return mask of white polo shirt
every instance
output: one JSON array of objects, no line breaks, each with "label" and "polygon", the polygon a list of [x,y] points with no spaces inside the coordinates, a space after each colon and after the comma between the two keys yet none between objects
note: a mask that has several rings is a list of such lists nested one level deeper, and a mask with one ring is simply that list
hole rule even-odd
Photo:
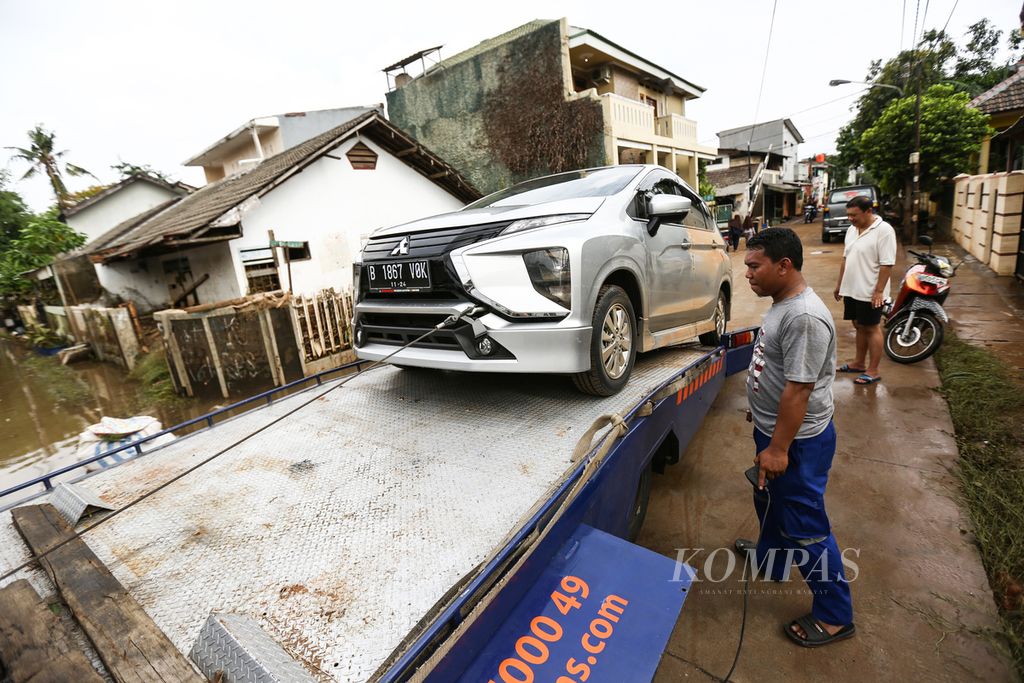
[{"label": "white polo shirt", "polygon": [[[870,227],[861,234],[855,226],[849,226],[845,237],[844,256],[846,261],[844,273],[840,288],[840,295],[867,302],[871,301],[878,279],[880,266],[895,265],[896,251],[896,237],[894,229],[877,215]],[[890,294],[890,282],[886,281],[883,294],[887,299]]]}]

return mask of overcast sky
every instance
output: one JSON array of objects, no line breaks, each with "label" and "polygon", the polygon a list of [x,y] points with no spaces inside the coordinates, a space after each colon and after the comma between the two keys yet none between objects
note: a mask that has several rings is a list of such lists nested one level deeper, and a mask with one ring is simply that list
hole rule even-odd
[{"label": "overcast sky", "polygon": [[[386,83],[382,68],[416,51],[440,44],[445,57],[533,19],[568,17],[570,24],[586,27],[707,89],[704,96],[688,105],[687,116],[698,121],[698,137],[703,144],[716,144],[715,131],[790,116],[807,141],[799,150],[801,156],[834,150],[835,133],[848,119],[858,86],[828,87],[830,78],[863,79],[872,58],[888,59],[912,42],[915,6],[920,10],[919,28],[941,28],[949,18],[949,33],[960,38],[970,23],[987,16],[1006,31],[1017,26],[1020,0],[964,0],[953,10],[955,0],[778,1],[761,102],[757,107],[772,10],[771,0],[716,0],[712,2],[636,3],[599,0],[561,2],[522,0],[511,2],[356,2],[181,0],[166,2],[95,0],[91,2],[0,0],[0,98],[0,146],[27,146],[26,131],[39,122],[57,133],[58,148],[70,150],[67,159],[92,171],[103,183],[117,180],[110,166],[120,161],[151,166],[192,184],[203,183],[202,170],[179,164],[251,118],[281,113],[384,102]],[[16,182],[15,187],[37,211],[54,201],[45,179]],[[2,151],[1,159],[18,179],[26,168]],[[69,179],[72,191],[92,184],[86,179]]]}]

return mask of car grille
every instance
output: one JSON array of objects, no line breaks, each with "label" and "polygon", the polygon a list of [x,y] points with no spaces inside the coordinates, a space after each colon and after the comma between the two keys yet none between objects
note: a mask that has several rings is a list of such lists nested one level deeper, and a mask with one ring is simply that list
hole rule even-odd
[{"label": "car grille", "polygon": [[[378,238],[371,238],[362,251],[364,261],[375,261],[395,259],[411,259],[437,257],[446,254],[455,249],[494,237],[511,224],[510,220],[504,222],[464,227],[450,228],[405,234],[400,233]],[[392,256],[392,252],[408,237],[408,254]]]},{"label": "car grille", "polygon": [[[446,319],[447,315],[415,314],[397,314],[363,313],[359,319],[365,333],[366,342],[400,346],[412,342]],[[447,329],[438,331],[412,346],[420,348],[431,348],[449,350],[462,350],[453,331]]]}]

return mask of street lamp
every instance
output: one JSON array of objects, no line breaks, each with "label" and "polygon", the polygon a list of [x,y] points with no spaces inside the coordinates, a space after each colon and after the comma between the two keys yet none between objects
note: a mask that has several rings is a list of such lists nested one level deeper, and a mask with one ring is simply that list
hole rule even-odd
[{"label": "street lamp", "polygon": [[847,84],[859,84],[871,87],[887,88],[895,90],[901,98],[904,96],[904,91],[900,88],[896,86],[887,84],[852,81],[843,79],[834,79],[828,82],[830,86],[834,87]]}]

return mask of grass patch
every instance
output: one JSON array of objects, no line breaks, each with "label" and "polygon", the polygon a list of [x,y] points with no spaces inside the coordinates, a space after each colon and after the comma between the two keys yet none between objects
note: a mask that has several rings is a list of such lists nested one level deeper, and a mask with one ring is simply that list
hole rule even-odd
[{"label": "grass patch", "polygon": [[962,493],[1001,617],[1003,629],[1000,638],[1011,656],[1020,676],[1024,679],[1024,433],[1024,383],[1019,375],[986,349],[970,345],[949,334],[936,358],[943,385],[942,391],[949,405],[960,455],[957,473]]},{"label": "grass patch", "polygon": [[169,368],[163,347],[160,345],[152,351],[138,359],[134,369],[129,373],[130,378],[141,383],[143,398],[151,402],[165,405],[176,403],[183,400],[175,391]]},{"label": "grass patch", "polygon": [[21,363],[23,368],[38,380],[38,385],[43,387],[55,404],[60,405],[72,405],[87,402],[91,396],[90,386],[72,369],[63,365],[54,357],[45,357],[33,355],[24,359]]}]

